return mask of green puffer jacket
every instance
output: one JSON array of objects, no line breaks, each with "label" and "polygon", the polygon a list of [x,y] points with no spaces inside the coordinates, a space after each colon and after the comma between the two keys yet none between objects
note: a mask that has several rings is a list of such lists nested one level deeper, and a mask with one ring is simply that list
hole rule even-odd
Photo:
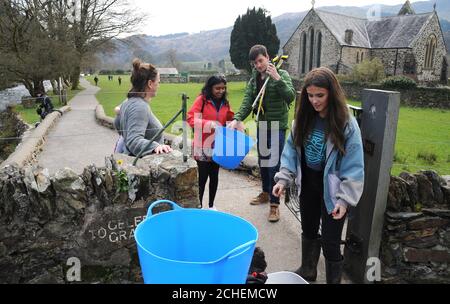
[{"label": "green puffer jacket", "polygon": [[[267,85],[263,103],[265,111],[263,115],[262,111],[259,117],[259,121],[267,121],[270,129],[270,122],[275,121],[279,121],[279,126],[282,130],[288,128],[288,114],[290,106],[295,98],[295,90],[293,86],[292,81],[287,71],[278,68],[278,72],[281,78],[278,82],[270,78]],[[256,80],[258,72],[254,69],[250,80],[247,85],[243,101],[239,110],[234,117],[239,121],[245,120],[252,112],[252,106],[255,99],[258,94]]]}]

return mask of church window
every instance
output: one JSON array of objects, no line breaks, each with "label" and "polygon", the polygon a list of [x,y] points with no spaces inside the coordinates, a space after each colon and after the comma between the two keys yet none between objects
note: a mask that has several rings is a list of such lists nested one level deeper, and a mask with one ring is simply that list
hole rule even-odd
[{"label": "church window", "polygon": [[314,48],[314,30],[312,27],[310,30],[309,36],[310,34],[310,49],[309,56],[309,71],[311,71],[313,67]]},{"label": "church window", "polygon": [[318,33],[317,42],[317,56],[316,67],[320,67],[321,65],[321,58],[322,40],[322,36],[321,32]]},{"label": "church window", "polygon": [[436,37],[435,35],[431,35],[428,39],[426,46],[425,60],[424,64],[424,68],[430,69],[433,68],[437,43]]},{"label": "church window", "polygon": [[301,73],[304,74],[305,74],[306,70],[306,53],[307,49],[306,47],[307,41],[307,37],[305,32],[302,33],[301,46]]}]

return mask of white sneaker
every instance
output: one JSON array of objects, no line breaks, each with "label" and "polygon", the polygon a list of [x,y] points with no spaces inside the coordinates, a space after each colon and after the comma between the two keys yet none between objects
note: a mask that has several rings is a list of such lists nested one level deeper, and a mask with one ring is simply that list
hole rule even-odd
[{"label": "white sneaker", "polygon": [[213,211],[217,211],[216,207],[214,205],[213,207],[209,207],[208,209]]}]

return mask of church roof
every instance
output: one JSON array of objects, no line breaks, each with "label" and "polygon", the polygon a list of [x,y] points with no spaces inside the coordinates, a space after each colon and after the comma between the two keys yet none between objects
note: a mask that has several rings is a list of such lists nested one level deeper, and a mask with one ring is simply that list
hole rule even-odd
[{"label": "church roof", "polygon": [[370,40],[373,48],[386,48],[409,47],[420,31],[428,20],[434,13],[425,13],[427,14],[410,15],[406,15],[384,18],[378,21],[369,21],[367,25]]},{"label": "church roof", "polygon": [[348,29],[353,30],[353,41],[352,45],[357,46],[369,48],[371,47],[366,27],[366,20],[362,19],[324,11],[319,10],[315,10],[320,19],[324,22],[327,27],[332,33],[341,45],[348,45],[345,41],[345,31]]},{"label": "church roof", "polygon": [[350,45],[345,42],[345,31],[349,29],[353,31],[353,38],[351,46],[370,48],[408,48],[428,20],[434,13],[430,13],[411,15],[404,15],[380,18],[376,20],[364,19],[318,10],[315,11],[319,17],[336,38],[341,45]]}]

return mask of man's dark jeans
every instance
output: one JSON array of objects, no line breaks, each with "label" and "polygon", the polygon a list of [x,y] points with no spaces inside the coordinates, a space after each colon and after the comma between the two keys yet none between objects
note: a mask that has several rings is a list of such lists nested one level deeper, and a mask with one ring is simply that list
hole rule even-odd
[{"label": "man's dark jeans", "polygon": [[[268,192],[270,195],[270,203],[279,204],[280,202],[278,197],[273,196],[272,191],[275,184],[274,177],[280,168],[280,158],[284,147],[286,130],[282,130],[276,129],[272,130],[265,127],[258,127],[257,131],[258,161],[262,182],[262,188],[263,192]],[[274,138],[272,140],[272,134]]]}]

